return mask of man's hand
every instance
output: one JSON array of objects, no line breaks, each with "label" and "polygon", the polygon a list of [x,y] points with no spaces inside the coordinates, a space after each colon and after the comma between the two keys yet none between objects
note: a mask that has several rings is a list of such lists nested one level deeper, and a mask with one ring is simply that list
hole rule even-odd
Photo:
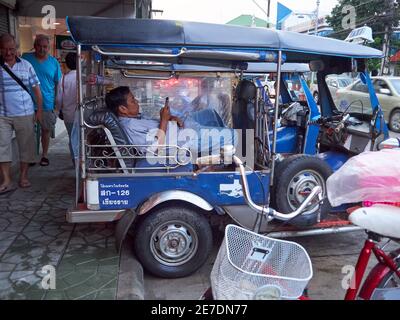
[{"label": "man's hand", "polygon": [[35,114],[35,122],[39,122],[37,123],[42,124],[43,116],[43,112],[42,108],[38,108],[38,109]]},{"label": "man's hand", "polygon": [[164,106],[160,111],[160,118],[161,122],[166,122],[170,121],[171,117],[169,106]]},{"label": "man's hand", "polygon": [[39,122],[40,124],[42,123],[43,115],[43,100],[40,88],[40,86],[38,85],[32,88],[32,89],[36,99],[37,109],[35,116],[35,122]]},{"label": "man's hand", "polygon": [[183,120],[182,120],[179,118],[175,116],[171,116],[170,119],[170,121],[176,121],[178,126],[178,127],[182,128],[184,127],[184,123]]}]

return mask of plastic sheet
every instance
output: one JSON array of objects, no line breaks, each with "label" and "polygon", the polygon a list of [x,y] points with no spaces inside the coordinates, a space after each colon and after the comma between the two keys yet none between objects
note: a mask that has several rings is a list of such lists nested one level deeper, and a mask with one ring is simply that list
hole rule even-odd
[{"label": "plastic sheet", "polygon": [[377,202],[396,202],[400,200],[400,150],[383,150],[378,152],[365,152],[350,159],[337,171],[327,180],[327,194],[331,205],[335,207],[347,203],[356,203],[364,201]]}]

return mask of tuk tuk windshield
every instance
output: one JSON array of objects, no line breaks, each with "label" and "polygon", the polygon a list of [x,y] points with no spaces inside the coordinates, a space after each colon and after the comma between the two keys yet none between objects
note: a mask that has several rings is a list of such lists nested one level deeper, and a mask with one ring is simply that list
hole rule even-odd
[{"label": "tuk tuk windshield", "polygon": [[[305,101],[305,94],[300,79],[302,75],[295,73],[283,73],[283,81],[287,92],[290,96],[291,101],[296,102],[301,101]],[[275,98],[276,92],[276,73],[270,74],[267,78],[266,85],[268,89],[270,96]],[[282,93],[282,87],[281,89],[281,95]]]},{"label": "tuk tuk windshield", "polygon": [[301,101],[305,101],[305,96],[303,88],[300,80],[300,76],[298,75],[291,75],[284,77],[284,81],[288,92],[290,95],[292,101],[296,102]]},{"label": "tuk tuk windshield", "polygon": [[338,75],[328,75],[325,80],[337,110],[342,111],[340,112],[346,111],[349,113],[356,113],[360,114],[371,115],[373,110],[372,109],[370,96],[368,86],[361,81],[359,74],[358,73],[355,77],[350,74],[342,74]]}]

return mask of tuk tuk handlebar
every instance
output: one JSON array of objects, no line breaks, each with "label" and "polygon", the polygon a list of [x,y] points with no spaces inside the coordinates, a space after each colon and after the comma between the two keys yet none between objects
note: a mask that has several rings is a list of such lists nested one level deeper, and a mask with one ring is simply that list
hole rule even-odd
[{"label": "tuk tuk handlebar", "polygon": [[250,194],[248,182],[245,169],[242,161],[237,156],[233,156],[233,160],[236,165],[239,169],[241,177],[241,183],[243,191],[243,195],[247,203],[253,210],[266,216],[269,222],[275,219],[282,221],[289,221],[302,214],[304,210],[311,202],[317,195],[319,203],[323,202],[322,201],[322,188],[319,186],[314,187],[312,191],[298,209],[292,212],[287,214],[281,213],[269,207],[257,205],[253,201]]},{"label": "tuk tuk handlebar", "polygon": [[264,215],[267,219],[267,221],[271,221],[275,219],[282,221],[289,221],[302,214],[304,210],[311,202],[316,197],[318,197],[318,203],[321,204],[323,199],[322,194],[322,188],[319,186],[314,187],[311,192],[297,210],[287,214],[279,212],[269,207],[258,205],[252,200],[248,183],[245,167],[241,159],[234,155],[236,150],[233,146],[225,146],[221,150],[221,154],[201,157],[196,160],[196,164],[200,166],[209,165],[218,165],[229,159],[231,164],[233,162],[239,169],[241,178],[240,180],[242,187],[244,197],[247,204],[255,211]]}]

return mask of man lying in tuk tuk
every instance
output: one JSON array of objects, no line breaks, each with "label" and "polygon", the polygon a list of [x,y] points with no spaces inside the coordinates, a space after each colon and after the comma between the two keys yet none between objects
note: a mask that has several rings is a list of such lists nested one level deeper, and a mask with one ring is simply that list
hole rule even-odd
[{"label": "man lying in tuk tuk", "polygon": [[237,141],[234,130],[224,127],[223,122],[217,113],[212,109],[207,109],[195,112],[190,115],[184,120],[171,115],[168,100],[160,111],[160,121],[145,119],[141,119],[139,104],[130,90],[129,87],[121,86],[110,91],[106,96],[105,100],[107,108],[117,116],[132,145],[137,146],[138,151],[145,153],[150,146],[159,146],[164,145],[173,146],[177,146],[191,150],[193,154],[209,155],[211,150],[211,154],[218,154],[223,145],[235,145]]}]

